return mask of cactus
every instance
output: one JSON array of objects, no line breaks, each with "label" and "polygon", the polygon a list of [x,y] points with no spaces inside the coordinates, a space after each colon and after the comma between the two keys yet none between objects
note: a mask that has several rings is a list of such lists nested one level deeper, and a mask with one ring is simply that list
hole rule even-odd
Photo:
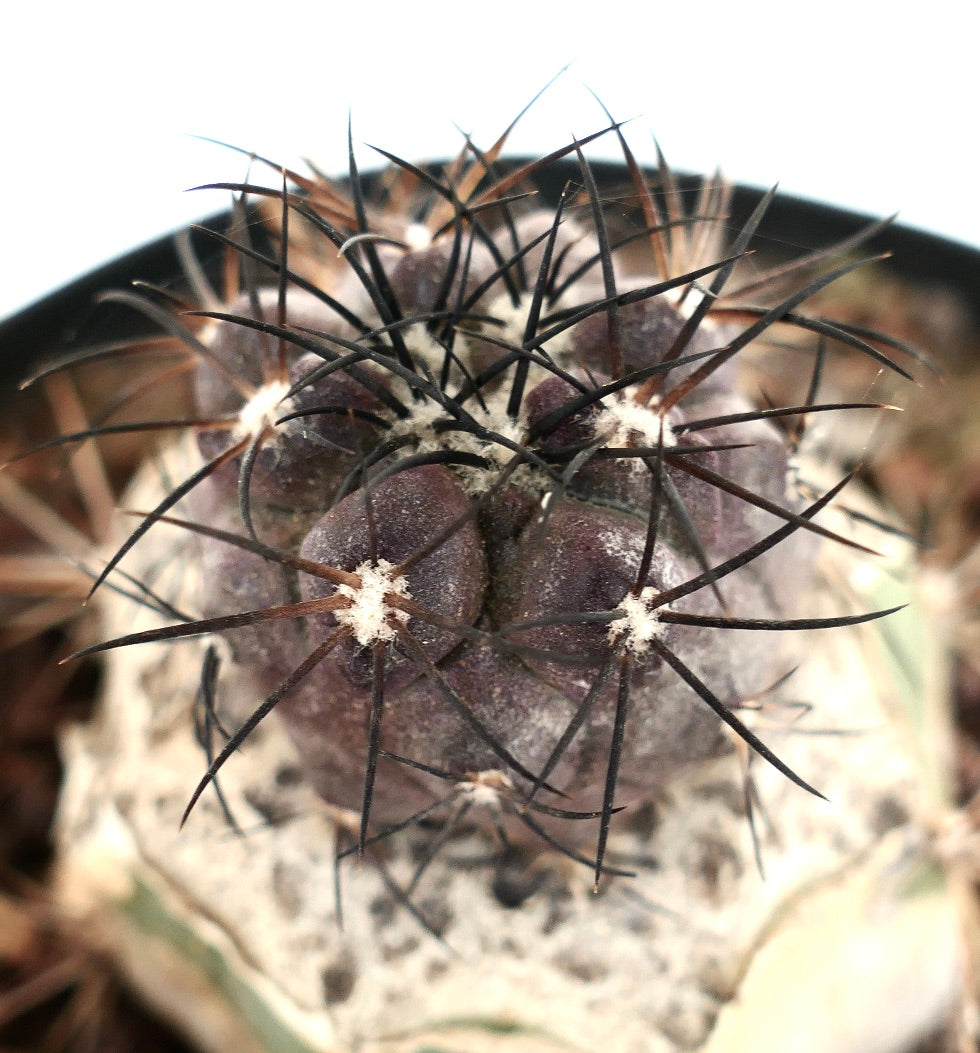
[{"label": "cactus", "polygon": [[[827,581],[827,549],[841,578],[891,538],[868,525],[877,512],[828,514],[853,474],[807,454],[816,421],[832,436],[884,403],[820,397],[833,347],[849,348],[901,383],[910,349],[884,335],[802,314],[803,302],[868,261],[847,256],[878,224],[847,244],[762,270],[750,255],[771,194],[732,232],[727,188],[706,180],[689,208],[671,171],[642,173],[615,123],[541,161],[506,164],[471,144],[449,165],[420,168],[392,156],[387,174],[362,179],[353,160],[344,185],[285,171],[281,190],[239,182],[231,230],[213,234],[228,253],[222,294],[198,280],[193,304],[158,289],[107,294],[152,319],[168,339],[132,349],[141,364],[163,351],[161,376],[190,368],[186,413],[164,419],[107,417],[53,442],[69,445],[117,432],[182,433],[143,472],[126,502],[141,519],[97,577],[110,637],[77,653],[107,653],[106,705],[99,723],[68,738],[69,776],[61,820],[63,897],[95,900],[122,966],[142,985],[147,958],[170,978],[145,992],[208,1047],[421,1049],[403,1028],[477,1027],[457,1014],[485,1013],[491,1033],[513,1017],[518,1048],[540,1027],[593,1044],[622,1018],[622,1049],[701,1048],[761,946],[779,945],[779,914],[853,865],[876,888],[916,807],[909,756],[881,738],[828,744],[797,735],[791,766],[768,714],[817,708],[833,732],[875,725],[892,685],[856,641],[904,598],[876,587],[861,604]],[[342,907],[323,903],[325,869],[361,857],[344,934],[323,923]],[[744,359],[801,334],[816,341],[791,345],[795,375],[745,384]],[[603,134],[623,146],[622,189],[600,192],[584,147]],[[733,847],[745,818],[762,868],[756,813],[763,799],[773,866],[766,889]],[[950,987],[945,907],[922,917],[943,993]],[[584,904],[554,882],[556,853],[584,867],[598,895]],[[662,932],[648,903],[663,891],[696,912],[682,932]],[[455,864],[460,843],[495,855],[494,887]],[[274,820],[267,835],[213,843],[247,809]],[[207,771],[187,771],[194,688]],[[252,242],[244,205],[261,201],[273,247]],[[789,677],[811,630],[826,629],[801,675]],[[829,814],[802,791],[845,795],[848,809]],[[212,1002],[235,1007],[222,1039]],[[180,991],[196,992],[206,975],[210,994],[190,1009]],[[280,828],[281,816],[308,813],[314,792],[322,811]],[[382,913],[389,898],[408,910],[400,921]],[[86,369],[86,356],[42,370]],[[464,955],[447,966],[442,936]],[[561,190],[538,193],[558,171]],[[418,946],[419,921],[435,939]]]},{"label": "cactus", "polygon": [[[313,785],[328,804],[358,812],[358,850],[439,804],[477,805],[508,842],[555,847],[603,872],[606,840],[617,811],[663,787],[685,766],[729,752],[738,739],[807,791],[819,791],[780,760],[742,716],[779,675],[771,632],[852,623],[887,613],[800,620],[793,608],[811,579],[817,540],[831,533],[812,519],[838,492],[804,496],[790,466],[797,421],[817,413],[867,409],[870,403],[815,404],[821,352],[803,403],[759,409],[737,390],[737,357],[781,325],[811,328],[907,376],[881,349],[889,341],[798,316],[798,304],[863,261],[842,263],[770,305],[733,308],[726,292],[768,204],[768,196],[722,252],[724,188],[706,182],[694,214],[682,214],[676,182],[665,171],[663,198],[645,181],[615,123],[598,133],[620,137],[631,181],[632,229],[614,232],[580,141],[559,152],[577,157],[578,169],[551,211],[529,205],[524,195],[547,160],[507,169],[474,149],[437,174],[393,158],[392,201],[415,195],[401,212],[369,204],[352,156],[348,192],[290,173],[295,189],[232,186],[242,198],[261,196],[279,209],[280,252],[268,255],[226,237],[248,281],[224,303],[180,315],[128,292],[117,295],[178,335],[196,362],[191,412],[185,421],[138,422],[140,428],[185,426],[196,432],[202,465],[171,491],[110,559],[97,585],[181,498],[193,516],[182,525],[196,536],[203,585],[198,616],[91,646],[85,652],[222,631],[260,694],[197,786],[189,807],[272,709],[286,725]],[[293,228],[301,224],[316,252],[340,260],[322,287],[293,269]],[[128,427],[118,423],[64,438],[65,442]],[[620,260],[645,242],[641,266]]]}]

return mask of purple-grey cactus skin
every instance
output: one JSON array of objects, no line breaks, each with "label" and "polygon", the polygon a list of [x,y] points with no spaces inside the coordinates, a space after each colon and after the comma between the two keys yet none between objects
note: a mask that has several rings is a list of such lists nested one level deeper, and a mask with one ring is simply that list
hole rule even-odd
[{"label": "purple-grey cactus skin", "polygon": [[[452,182],[426,177],[449,218],[428,214],[427,240],[398,216],[366,210],[358,191],[341,223],[335,191],[326,214],[315,197],[279,196],[340,262],[320,296],[289,272],[289,241],[267,264],[274,275],[268,287],[248,289],[211,317],[194,384],[199,448],[207,467],[189,488],[202,569],[201,616],[196,622],[109,642],[105,647],[224,630],[235,659],[255,688],[254,711],[212,764],[193,801],[259,721],[275,709],[316,788],[329,804],[360,813],[360,844],[444,800],[470,792],[512,836],[568,846],[593,844],[597,876],[614,812],[663,787],[684,766],[726,753],[737,736],[809,790],[743,723],[738,708],[780,677],[771,630],[787,629],[809,580],[819,539],[809,520],[824,498],[807,507],[792,485],[787,434],[777,409],[757,410],[736,389],[737,355],[850,263],[737,326],[712,313],[763,209],[755,213],[731,250],[680,266],[673,235],[659,227],[653,191],[641,193],[650,261],[632,272],[618,261],[586,163],[581,159],[582,204],[520,213],[522,202],[479,208],[528,183],[535,168],[459,200]],[[816,406],[787,407],[787,418],[846,406]]]},{"label": "purple-grey cactus skin", "polygon": [[[498,770],[509,778],[518,802],[540,778],[567,797],[537,793],[561,810],[602,813],[618,697],[628,676],[629,707],[616,781],[617,806],[664,786],[681,767],[731,749],[731,739],[719,718],[654,650],[615,631],[616,621],[581,622],[580,613],[616,612],[631,589],[662,593],[729,559],[784,524],[774,516],[677,468],[669,451],[683,442],[698,464],[795,511],[787,490],[787,444],[772,423],[755,419],[706,429],[682,440],[672,429],[752,408],[732,387],[736,369],[727,362],[665,416],[657,541],[642,581],[638,577],[649,532],[655,454],[629,458],[627,447],[656,447],[661,418],[648,408],[648,432],[616,431],[623,456],[602,457],[604,430],[614,426],[616,407],[630,406],[641,381],[574,411],[527,442],[536,427],[613,378],[609,314],[588,314],[552,353],[560,372],[535,363],[514,419],[495,408],[481,415],[475,397],[458,405],[485,427],[510,430],[537,460],[501,476],[513,451],[463,426],[428,394],[412,398],[408,385],[376,361],[359,367],[407,405],[406,421],[341,370],[301,387],[277,413],[322,407],[325,411],[278,427],[258,454],[249,487],[251,517],[260,539],[312,561],[350,572],[377,560],[397,566],[424,553],[406,574],[406,594],[433,617],[403,616],[376,662],[371,639],[347,635],[277,705],[316,787],[327,801],[356,811],[363,808],[372,708],[384,704],[371,796],[371,827],[399,821],[446,793],[445,780],[405,760],[459,780]],[[760,618],[785,618],[805,583],[814,538],[799,532],[712,588],[702,587],[677,602],[677,611],[704,615],[738,611]],[[774,673],[765,636],[667,623],[650,616],[653,636],[692,669],[727,706],[765,688]],[[211,595],[206,615],[331,596],[336,585],[205,539],[222,565],[222,587]],[[259,625],[228,635],[237,659],[268,693],[341,625],[331,612]],[[622,376],[657,365],[680,332],[685,318],[666,294],[623,307],[616,317]],[[421,250],[385,254],[400,318],[426,313],[459,286],[444,239]],[[203,483],[194,498],[202,521],[233,524],[239,465],[234,461]],[[217,354],[255,381],[260,336],[249,327],[223,320],[211,342]],[[286,298],[285,325],[323,333],[326,358],[336,353],[328,337],[351,335],[326,308]],[[473,331],[461,330],[453,348],[460,361],[489,372],[508,352],[479,338],[494,326],[483,319]],[[595,255],[588,232],[574,222],[557,231],[553,254]],[[725,332],[707,323],[695,332],[686,356],[724,345]],[[499,405],[509,393],[514,364],[480,387],[483,399]],[[562,308],[579,307],[603,296],[593,279],[565,292]],[[324,358],[290,349],[290,383],[323,365]],[[504,289],[499,275],[468,310],[492,316]],[[560,836],[572,842],[595,837],[595,824],[565,822]],[[431,356],[431,330],[420,340],[406,327],[409,352]],[[365,310],[365,289],[347,275],[347,300]],[[568,473],[569,453],[591,445],[598,453]],[[518,226],[540,236],[554,217],[537,215]],[[336,412],[342,408],[368,410],[380,419],[374,424]],[[223,393],[202,399],[201,412],[228,407]],[[201,439],[206,457],[220,452],[220,432]],[[555,758],[555,749],[585,706],[581,725]],[[204,361],[199,391],[212,390],[214,367]],[[666,390],[692,373],[692,364],[667,374]],[[485,457],[488,466],[452,462],[453,453]],[[271,323],[277,312],[270,294],[260,317]],[[617,655],[629,655],[628,673],[618,673]],[[448,396],[464,382],[456,379],[440,389]],[[493,274],[484,250],[479,271]],[[511,233],[494,238],[501,254]],[[344,449],[315,444],[320,435]],[[243,302],[229,313],[250,314]]]}]

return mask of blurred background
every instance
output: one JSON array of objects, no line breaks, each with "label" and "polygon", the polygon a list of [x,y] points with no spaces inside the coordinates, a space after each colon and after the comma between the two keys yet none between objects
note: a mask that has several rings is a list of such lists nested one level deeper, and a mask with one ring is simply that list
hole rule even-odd
[{"label": "blurred background", "polygon": [[[433,2],[352,4],[290,0],[277,4],[172,1],[158,7],[96,0],[86,5],[23,4],[7,21],[0,73],[4,146],[0,158],[5,263],[0,290],[0,318],[127,249],[227,205],[227,194],[184,191],[203,182],[244,177],[247,159],[194,137],[210,137],[293,166],[308,156],[329,174],[346,169],[346,125],[351,113],[355,142],[380,144],[407,158],[444,157],[457,151],[464,130],[486,146],[560,69],[568,68],[513,132],[511,152],[539,152],[600,128],[605,120],[590,88],[619,120],[631,119],[630,143],[642,161],[655,160],[654,133],[674,168],[708,172],[720,164],[728,177],[882,216],[900,210],[900,222],[980,245],[980,210],[971,199],[978,147],[969,116],[976,96],[972,35],[962,23],[964,7],[945,0],[903,10],[891,4],[830,2],[793,7],[767,2],[686,4],[605,2],[595,8],[511,2],[455,7]],[[591,156],[616,155],[611,137]],[[377,155],[359,146],[359,162],[368,166]]]}]

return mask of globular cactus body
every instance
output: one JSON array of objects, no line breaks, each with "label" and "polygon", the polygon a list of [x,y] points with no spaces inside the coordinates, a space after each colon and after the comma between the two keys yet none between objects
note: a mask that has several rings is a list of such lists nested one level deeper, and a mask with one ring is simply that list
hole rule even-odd
[{"label": "globular cactus body", "polygon": [[[826,250],[766,269],[750,251],[767,199],[740,226],[721,185],[706,183],[686,210],[673,175],[641,173],[624,143],[625,165],[601,193],[575,143],[551,212],[526,200],[555,160],[508,167],[472,148],[440,170],[397,162],[386,176],[336,185],[288,172],[291,190],[238,184],[239,206],[263,200],[274,247],[258,246],[234,213],[220,294],[198,281],[191,303],[157,289],[108,296],[146,313],[169,337],[128,349],[143,371],[88,428],[53,441],[71,446],[113,431],[181,431],[181,440],[147,460],[122,503],[142,517],[99,579],[107,640],[80,653],[108,651],[100,715],[65,738],[66,782],[59,822],[60,896],[106,923],[114,958],[153,1001],[210,1049],[583,1048],[632,1051],[727,1050],[757,1046],[866,1049],[867,1035],[829,1043],[826,1007],[856,992],[892,1022],[899,1003],[923,1020],[949,1003],[959,939],[941,896],[919,903],[934,877],[906,871],[928,842],[916,762],[889,722],[902,700],[935,683],[922,622],[911,607],[881,632],[862,623],[898,610],[909,574],[905,544],[874,526],[884,513],[859,493],[830,508],[849,476],[812,432],[886,407],[828,395],[840,346],[862,353],[878,372],[909,376],[890,355],[910,350],[882,335],[808,314],[803,301],[862,262],[832,263]],[[189,406],[158,421],[130,406],[159,377],[189,376]],[[575,897],[576,874],[555,852],[586,865],[600,896]],[[908,998],[907,961],[923,962],[934,981]],[[766,371],[772,345],[790,369]],[[829,807],[799,788],[828,792]],[[864,545],[885,553],[874,569]]]},{"label": "globular cactus body", "polygon": [[[771,629],[785,629],[811,574],[819,529],[793,482],[783,410],[757,410],[737,389],[736,356],[833,275],[736,325],[717,303],[762,211],[753,216],[727,256],[718,249],[719,216],[665,219],[627,152],[644,219],[622,244],[646,238],[652,251],[639,267],[619,261],[588,165],[580,155],[580,190],[567,186],[555,211],[522,210],[506,193],[534,176],[536,165],[500,178],[487,158],[456,166],[443,180],[401,163],[401,176],[437,197],[421,223],[367,208],[353,167],[351,202],[307,180],[301,194],[238,188],[280,201],[283,223],[279,257],[263,258],[278,278],[238,294],[189,341],[199,358],[193,390],[202,468],[184,488],[195,518],[203,585],[200,619],[110,642],[108,646],[225,630],[234,655],[263,697],[212,765],[197,794],[269,711],[284,720],[316,788],[329,804],[360,812],[360,844],[478,784],[498,828],[523,841],[541,837],[579,857],[577,846],[599,842],[593,859],[598,877],[611,818],[619,808],[666,785],[683,766],[730,751],[735,734],[808,789],[752,732],[738,712],[786,670],[774,661]],[[290,270],[289,215],[337,259],[322,287]],[[695,241],[703,245],[696,267],[684,255]],[[817,412],[812,390],[807,404],[785,414]],[[168,497],[148,522],[175,504]],[[712,237],[694,237],[700,221]]]}]

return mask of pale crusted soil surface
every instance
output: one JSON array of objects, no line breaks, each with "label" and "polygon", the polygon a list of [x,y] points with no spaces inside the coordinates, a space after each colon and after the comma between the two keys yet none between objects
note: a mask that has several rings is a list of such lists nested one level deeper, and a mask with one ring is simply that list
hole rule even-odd
[{"label": "pale crusted soil surface", "polygon": [[[348,916],[344,935],[315,949],[305,971],[283,979],[297,1002],[314,997],[329,1004],[340,1030],[363,1009],[385,1002],[384,970],[415,955],[420,982],[451,1003],[476,982],[464,963],[489,940],[497,951],[506,950],[519,985],[578,985],[580,996],[568,1025],[571,1031],[601,1002],[611,957],[635,952],[635,939],[649,933],[678,947],[677,958],[655,949],[633,974],[639,999],[648,974],[676,970],[685,953],[710,962],[721,911],[758,882],[740,803],[740,783],[729,770],[686,792],[721,799],[733,826],[720,834],[709,817],[674,841],[661,803],[656,858],[662,870],[670,853],[680,854],[682,880],[658,885],[650,869],[649,904],[624,891],[626,882],[613,882],[596,905],[573,875],[559,867],[544,874],[473,866],[451,896],[440,894],[448,879],[442,863],[426,875],[425,916],[451,952],[392,899],[378,869],[343,873]],[[61,728],[89,714],[100,674],[93,665],[68,673],[53,662],[71,648],[64,629],[55,629],[6,650],[1,657],[4,700],[0,715],[0,1038],[3,1049],[185,1050],[191,1047],[142,1009],[99,951],[99,933],[79,932],[52,904],[48,893],[51,817],[62,773],[55,738]],[[281,948],[263,946],[242,903],[252,888],[270,890],[289,943],[314,939],[298,919],[319,917],[330,926],[335,907],[330,856],[331,824],[294,780],[287,762],[271,761],[280,779],[262,780],[229,770],[228,791],[250,833],[244,840],[229,835],[211,801],[178,838],[175,821],[189,792],[187,779],[168,770],[153,801],[129,801],[136,848],[177,889],[219,851],[234,859],[235,895],[210,890],[227,911],[226,928],[268,955],[261,968],[275,970]],[[875,469],[881,488],[912,524],[927,508],[938,544],[935,560],[962,568],[958,578],[969,598],[973,549],[980,530],[976,508],[979,483],[975,408],[980,385],[972,365],[978,350],[955,312],[940,300],[911,300],[899,289],[876,301],[891,319],[907,315],[907,338],[939,354],[952,378],[938,394],[922,393]],[[908,809],[907,775],[897,774],[898,792],[845,810],[846,796],[827,812],[761,770],[766,802],[781,825],[802,829],[806,845],[793,849],[774,836],[765,845],[769,885],[776,889],[792,869],[794,854],[831,841],[842,852],[860,852],[870,837],[901,829]],[[958,727],[957,799],[966,804],[980,786],[980,676],[973,622],[960,618],[956,692]],[[730,990],[733,975],[722,968],[692,1007],[667,1014],[686,1032],[670,1035],[660,1026],[665,1042],[692,1042]],[[154,748],[186,754],[197,772],[202,761],[186,734],[187,714],[175,703],[153,717]],[[787,749],[828,753],[829,765],[871,763],[874,741],[786,738]],[[582,938],[563,937],[559,919],[588,910]],[[38,425],[8,419],[10,447],[21,446]],[[472,925],[477,908],[500,919],[488,937]],[[23,533],[4,523],[4,552],[22,549]],[[924,1042],[921,1053],[954,1049],[945,1031]],[[643,830],[627,833],[616,847],[628,855],[645,836]],[[266,847],[278,839],[285,845],[278,867],[256,865],[273,857]],[[514,949],[531,945],[545,965],[533,968]],[[519,912],[502,908],[500,900],[521,900],[529,887],[537,887]],[[274,756],[281,745],[271,732],[256,749]],[[464,840],[452,850],[462,856],[480,846]],[[665,1006],[650,1003],[646,1011],[662,1023]],[[408,864],[396,858],[389,865],[401,878]],[[410,857],[414,837],[409,834],[400,849]],[[304,880],[312,870],[320,875],[320,884]],[[751,931],[751,911],[745,911],[744,929]],[[403,1001],[398,1012],[420,1009]],[[85,735],[105,735],[98,724]]]},{"label": "pale crusted soil surface", "polygon": [[[181,832],[180,815],[203,764],[186,700],[195,696],[206,642],[117,650],[106,663],[106,706],[97,720],[66,739],[71,775],[59,823],[62,852],[59,897],[71,911],[97,918],[123,968],[155,1006],[181,1020],[208,1050],[247,1041],[225,1010],[204,1000],[188,1015],[184,1002],[196,972],[168,959],[167,934],[154,943],[160,924],[187,927],[179,942],[205,946],[219,987],[238,1008],[237,982],[259,992],[264,1009],[315,1050],[399,1050],[398,1036],[433,1036],[458,1020],[504,1020],[526,1037],[528,1050],[597,1048],[614,1034],[616,1053],[665,1053],[702,1047],[718,1026],[762,943],[814,892],[849,886],[851,872],[866,865],[899,885],[913,879],[927,800],[910,743],[891,727],[898,684],[876,626],[783,639],[785,668],[800,667],[760,724],[785,760],[831,794],[833,804],[812,799],[764,764],[752,767],[764,811],[759,818],[766,878],[754,866],[740,770],[732,757],[697,772],[621,826],[610,847],[617,864],[637,869],[636,877],[609,880],[597,898],[589,892],[590,872],[556,856],[542,858],[529,870],[485,863],[493,844],[481,835],[453,837],[429,866],[406,907],[392,888],[406,888],[434,832],[411,829],[357,865],[342,866],[339,897],[332,878],[337,818],[297,779],[293,750],[271,720],[222,773],[224,799],[244,835],[234,835],[217,797],[208,793]],[[132,563],[129,569],[180,606],[196,594],[192,537],[160,526],[151,564]],[[847,598],[850,588],[867,590],[866,577],[829,546],[806,610],[823,617],[871,598]],[[948,994],[952,971],[948,922],[938,916],[939,947],[924,949],[936,987],[932,1013]],[[105,604],[105,633],[111,637],[150,626],[153,619],[126,600]],[[254,705],[250,685],[228,669],[221,696]],[[505,906],[504,885],[523,880],[540,887]],[[801,722],[791,703],[795,698],[819,699],[819,709]],[[170,979],[166,989],[148,980],[147,960]],[[138,487],[129,502],[146,507],[151,496]],[[158,469],[151,468],[142,484],[152,493]],[[889,879],[879,908],[888,913]]]}]

